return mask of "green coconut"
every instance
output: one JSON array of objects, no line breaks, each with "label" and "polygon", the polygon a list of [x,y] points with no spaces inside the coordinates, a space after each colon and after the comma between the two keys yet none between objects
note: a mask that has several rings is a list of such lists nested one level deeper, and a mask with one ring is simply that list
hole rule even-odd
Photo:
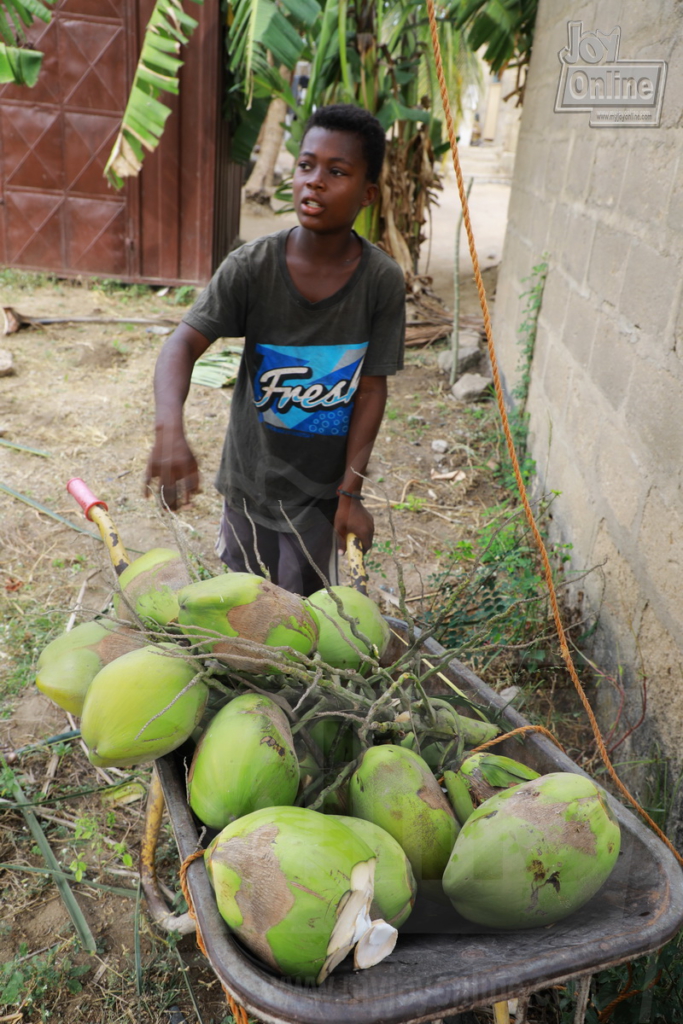
[{"label": "green coconut", "polygon": [[42,651],[37,662],[36,687],[63,709],[73,715],[80,716],[87,690],[94,677],[104,666],[127,652],[145,645],[146,640],[140,632],[104,621],[83,622],[51,641]]},{"label": "green coconut", "polygon": [[417,886],[408,858],[398,842],[384,829],[369,821],[350,816],[334,815],[335,819],[340,821],[366,842],[373,851],[377,859],[374,882],[374,895],[370,910],[371,919],[381,918],[396,928],[405,923],[411,912],[416,898]]},{"label": "green coconut", "polygon": [[471,755],[464,760],[460,766],[459,771],[464,778],[471,794],[480,803],[494,795],[499,791],[539,778],[540,774],[533,769],[511,758],[482,751]]},{"label": "green coconut", "polygon": [[114,593],[114,607],[117,617],[124,621],[134,621],[133,610],[140,619],[163,626],[177,619],[179,607],[176,592],[190,583],[189,573],[179,551],[168,548],[154,548],[133,561],[119,577],[121,592]]},{"label": "green coconut", "polygon": [[451,803],[461,824],[466,821],[478,805],[500,791],[539,777],[539,773],[523,764],[506,756],[484,752],[474,753],[463,760],[456,772],[449,770],[444,771],[444,783]]},{"label": "green coconut", "polygon": [[546,775],[500,792],[482,803],[470,816],[457,839],[443,877],[443,888],[458,913],[474,923],[505,929],[519,929],[551,924],[576,911],[598,891],[612,871],[620,850],[620,830],[604,795],[590,779],[578,774],[561,772]]},{"label": "green coconut", "polygon": [[[319,626],[318,650],[323,661],[335,668],[359,669],[363,663],[363,655],[372,655],[380,659],[387,647],[391,636],[389,627],[377,606],[370,598],[350,586],[334,586],[329,589],[341,603],[344,615],[340,614],[337,602],[327,590],[323,589],[316,592],[306,600],[307,605],[316,612]],[[347,618],[352,620],[358,633],[368,640],[369,644],[355,635]]]},{"label": "green coconut", "polygon": [[394,744],[370,747],[364,754],[360,765],[351,778],[349,787],[351,815],[373,822],[384,829],[397,840],[409,859],[414,874],[418,882],[441,879],[459,829],[453,810],[425,761],[412,750]]},{"label": "green coconut", "polygon": [[357,966],[371,966],[392,951],[397,932],[383,922],[378,922],[387,936],[373,948],[377,930],[368,913],[372,901],[375,857],[371,848],[340,821],[303,807],[277,807],[255,811],[229,824],[212,842],[205,853],[205,861],[221,915],[250,950],[278,973],[300,979],[314,979],[319,985],[358,943],[361,947],[361,962]]},{"label": "green coconut", "polygon": [[96,766],[128,767],[151,761],[172,751],[189,737],[202,715],[208,696],[208,687],[201,679],[189,686],[201,667],[180,654],[182,649],[170,642],[135,650],[123,655],[103,668],[94,678],[88,689],[84,703],[81,722],[81,733],[89,751],[89,759]]},{"label": "green coconut", "polygon": [[247,693],[235,698],[222,708],[210,722],[195,751],[188,779],[189,804],[203,823],[219,830],[235,819],[260,808],[293,804],[299,785],[299,768],[290,727],[284,712],[268,697],[252,693]]},{"label": "green coconut", "polygon": [[[178,618],[187,635],[201,644],[202,649],[236,669],[256,672],[285,665],[291,650],[307,655],[314,649],[318,635],[317,618],[306,608],[303,598],[250,573],[231,572],[184,587],[178,594],[180,609]],[[274,649],[265,652],[253,645]]]}]

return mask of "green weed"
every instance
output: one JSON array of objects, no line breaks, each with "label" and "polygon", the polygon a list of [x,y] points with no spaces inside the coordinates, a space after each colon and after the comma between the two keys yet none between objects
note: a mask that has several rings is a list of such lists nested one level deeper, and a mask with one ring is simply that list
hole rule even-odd
[{"label": "green weed", "polygon": [[133,858],[129,852],[125,841],[116,841],[110,834],[110,829],[117,824],[117,818],[113,811],[106,815],[104,824],[99,821],[98,817],[92,814],[83,815],[76,820],[74,836],[71,845],[75,855],[69,865],[69,870],[72,871],[77,881],[81,881],[89,866],[87,858],[95,859],[100,864],[113,858],[129,869],[133,864]]},{"label": "green weed", "polygon": [[10,288],[15,288],[22,291],[30,292],[38,288],[57,284],[57,279],[55,276],[40,272],[34,272],[24,271],[14,268],[0,268],[0,285]]},{"label": "green weed", "polygon": [[115,296],[119,299],[124,300],[143,298],[148,297],[155,294],[151,286],[138,283],[131,284],[114,279],[104,278],[92,278],[87,282],[90,289],[100,291],[109,296]]},{"label": "green weed", "polygon": [[194,301],[196,293],[196,290],[194,286],[184,285],[174,289],[172,302],[176,305],[191,305]]},{"label": "green weed", "polygon": [[55,945],[46,955],[31,955],[25,943],[20,944],[16,958],[0,966],[0,1006],[21,1008],[21,1012],[16,1019],[24,1019],[24,1014],[31,1015],[30,1019],[49,1020],[54,1019],[53,1008],[59,1005],[61,994],[75,995],[83,990],[82,979],[92,968],[91,963],[76,964],[70,955],[59,955],[70,947],[77,953],[76,943],[70,942]]},{"label": "green weed", "polygon": [[[529,419],[526,407],[531,379],[531,369],[535,347],[538,323],[546,277],[548,270],[548,254],[544,253],[540,262],[533,267],[530,275],[523,280],[530,282],[528,289],[520,295],[520,299],[526,299],[522,321],[518,329],[519,360],[517,366],[517,382],[511,394],[514,404],[508,415],[509,423],[523,481],[526,485],[535,474],[535,462],[528,453],[527,448]],[[513,490],[516,485],[509,462],[506,458],[501,466],[500,473],[506,486]]]},{"label": "green weed", "polygon": [[398,548],[390,540],[385,541],[379,541],[374,543],[370,553],[364,559],[366,571],[371,575],[379,575],[386,579],[386,573],[383,571],[382,562],[373,557],[376,554],[394,558],[398,552]]},{"label": "green weed", "polygon": [[[491,517],[469,538],[461,539],[443,554],[440,570],[429,578],[438,595],[425,619],[435,630],[435,637],[445,648],[458,650],[459,656],[468,660],[476,671],[486,676],[504,659],[508,670],[524,684],[532,686],[530,676],[551,657],[550,653],[553,629],[550,617],[547,587],[536,546],[521,509],[505,504],[490,509]],[[556,545],[550,549],[559,582],[565,580],[565,564],[570,557],[571,545]],[[545,502],[538,517],[541,527],[549,505]]]},{"label": "green weed", "polygon": [[4,622],[0,623],[0,640],[7,655],[9,667],[4,674],[0,674],[0,717],[9,712],[2,710],[2,699],[15,695],[32,680],[35,662],[43,648],[54,638],[64,625],[64,614],[61,610],[49,609],[45,611],[35,611],[32,615],[26,612],[12,616],[6,616]]},{"label": "green weed", "polygon": [[423,511],[427,503],[427,499],[423,497],[412,494],[406,496],[404,501],[395,503],[391,506],[394,510],[401,511],[407,511],[417,513]]},{"label": "green weed", "polygon": [[[683,931],[660,950],[619,966],[598,972],[592,978],[590,999],[585,1018],[585,1024],[599,1024],[606,1021],[613,1024],[683,1024]],[[557,996],[559,1024],[574,1024],[575,985],[570,982],[567,988]]]}]

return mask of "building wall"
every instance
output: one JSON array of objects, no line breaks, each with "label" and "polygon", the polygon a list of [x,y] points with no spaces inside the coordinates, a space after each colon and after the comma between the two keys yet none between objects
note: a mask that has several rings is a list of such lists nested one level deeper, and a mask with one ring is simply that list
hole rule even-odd
[{"label": "building wall", "polygon": [[[681,306],[683,243],[683,5],[672,0],[642,0],[638,4],[611,0],[541,0],[516,157],[506,239],[496,301],[494,332],[506,390],[514,388],[519,354],[516,332],[522,318],[527,275],[546,251],[549,265],[532,367],[529,401],[531,449],[538,465],[538,488],[562,492],[553,505],[551,532],[554,540],[573,544],[573,569],[597,567],[571,591],[589,618],[600,615],[594,651],[607,671],[623,670],[632,717],[637,714],[641,673],[647,676],[647,723],[634,733],[633,750],[647,760],[659,744],[681,767],[683,726],[683,604],[679,578],[683,565],[683,312]],[[664,60],[669,64],[660,127],[589,127],[589,113],[554,113],[561,66],[557,53],[568,43],[568,21],[582,21],[584,31],[621,29],[619,59]],[[615,715],[612,685],[601,685],[603,726]]]}]

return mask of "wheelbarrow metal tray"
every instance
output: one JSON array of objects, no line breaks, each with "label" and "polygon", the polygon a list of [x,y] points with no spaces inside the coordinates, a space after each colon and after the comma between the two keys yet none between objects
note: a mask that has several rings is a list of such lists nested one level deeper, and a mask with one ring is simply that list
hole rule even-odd
[{"label": "wheelbarrow metal tray", "polygon": [[[478,927],[462,920],[448,904],[419,897],[414,911],[400,932],[395,951],[380,964],[366,971],[354,971],[350,957],[318,988],[274,975],[237,942],[220,916],[202,858],[190,864],[187,879],[210,963],[222,984],[251,1013],[264,1022],[312,1024],[395,1024],[430,1020],[548,986],[631,959],[664,945],[683,925],[683,875],[672,853],[627,809],[607,795],[622,829],[622,848],[616,868],[599,893],[579,911],[553,926],[506,932]],[[180,756],[169,755],[157,764],[181,860],[197,849],[198,833],[185,795],[185,767]],[[510,730],[528,723],[464,665],[452,659],[441,672],[480,705],[501,712]],[[546,738],[533,733],[525,738],[523,761],[542,773],[581,770]],[[440,663],[447,652],[431,639],[422,644],[423,656]],[[520,745],[513,738],[496,747],[497,752],[520,758]],[[448,685],[435,678],[431,692],[448,692]],[[393,620],[394,629],[406,627]]]}]

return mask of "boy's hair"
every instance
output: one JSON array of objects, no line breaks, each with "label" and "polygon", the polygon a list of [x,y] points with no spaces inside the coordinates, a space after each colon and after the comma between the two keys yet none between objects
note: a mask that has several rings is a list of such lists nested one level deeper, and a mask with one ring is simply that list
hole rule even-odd
[{"label": "boy's hair", "polygon": [[348,104],[334,104],[319,108],[310,116],[305,126],[302,140],[310,129],[317,127],[332,131],[343,131],[356,134],[361,144],[363,154],[367,167],[366,175],[369,182],[376,183],[379,177],[383,163],[386,141],[385,132],[377,118],[363,108]]}]

